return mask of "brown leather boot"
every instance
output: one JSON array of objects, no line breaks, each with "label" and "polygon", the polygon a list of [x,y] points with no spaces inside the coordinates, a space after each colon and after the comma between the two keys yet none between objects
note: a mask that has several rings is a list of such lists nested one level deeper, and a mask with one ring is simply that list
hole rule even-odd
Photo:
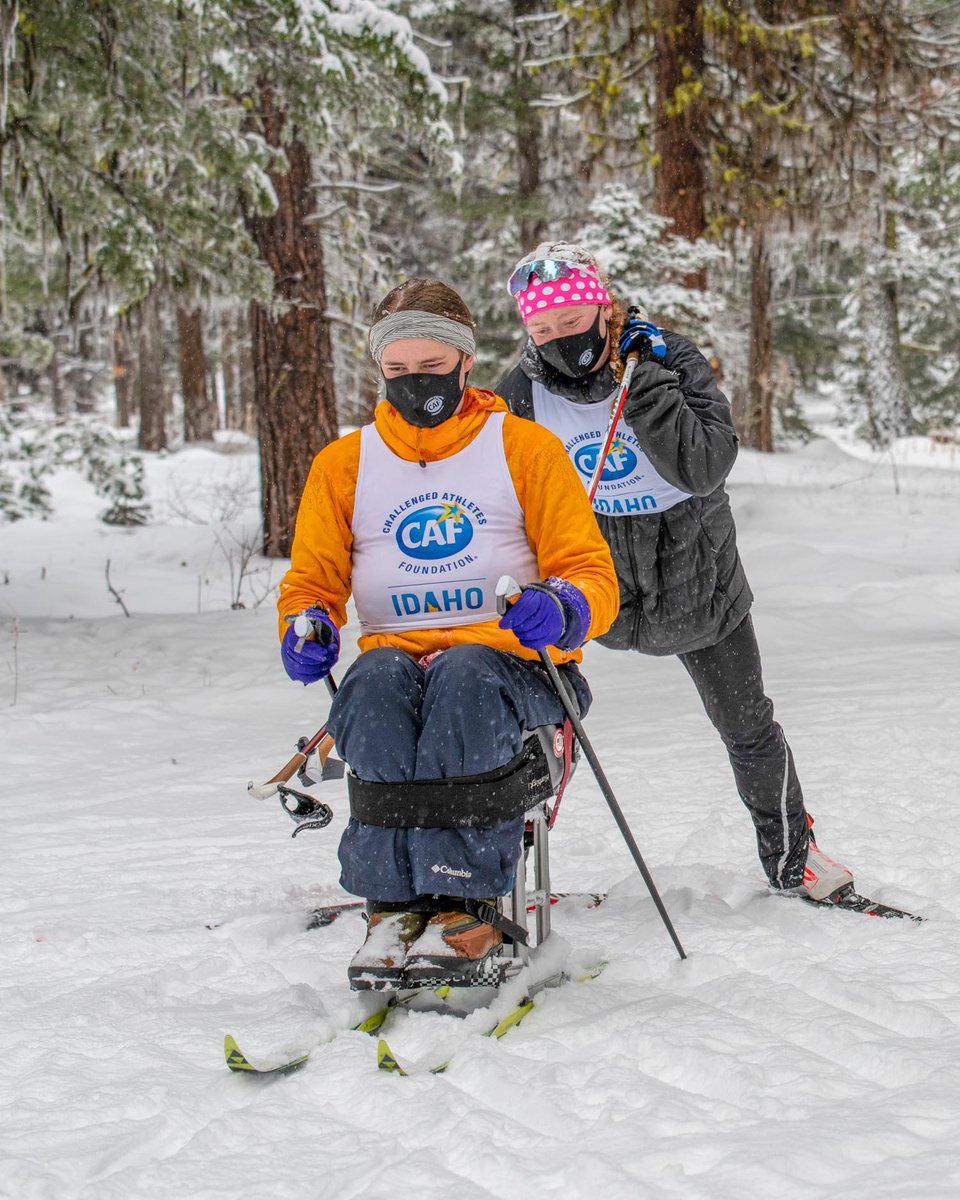
[{"label": "brown leather boot", "polygon": [[403,974],[407,950],[425,929],[428,913],[402,911],[398,912],[373,912],[369,917],[366,939],[349,964],[347,971],[351,988],[355,990],[398,990],[403,984]]},{"label": "brown leather boot", "polygon": [[500,983],[499,961],[503,940],[500,930],[463,911],[440,911],[430,919],[421,935],[408,950],[403,968],[404,986],[411,987],[450,985],[455,986],[490,986]]}]

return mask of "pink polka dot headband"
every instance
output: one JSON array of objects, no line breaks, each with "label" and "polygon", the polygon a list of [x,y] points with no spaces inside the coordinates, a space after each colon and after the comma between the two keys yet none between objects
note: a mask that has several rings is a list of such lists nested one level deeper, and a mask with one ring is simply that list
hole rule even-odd
[{"label": "pink polka dot headband", "polygon": [[611,304],[611,299],[606,289],[597,276],[597,268],[591,264],[559,259],[540,259],[520,264],[512,273],[507,289],[516,298],[521,318],[525,324],[539,312],[567,304]]}]

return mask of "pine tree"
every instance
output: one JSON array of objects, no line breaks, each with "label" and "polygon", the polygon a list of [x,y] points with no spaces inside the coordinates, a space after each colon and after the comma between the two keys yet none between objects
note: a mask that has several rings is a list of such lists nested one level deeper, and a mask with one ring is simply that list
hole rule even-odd
[{"label": "pine tree", "polygon": [[[368,122],[398,123],[402,96],[419,117],[427,116],[441,94],[403,19],[369,0],[320,0],[306,7],[293,0],[105,0],[95,5],[77,5],[68,0],[30,0],[20,9],[3,132],[3,184],[16,180],[10,218],[15,229],[31,229],[41,208],[44,229],[62,245],[64,307],[72,313],[87,290],[110,285],[124,305],[153,304],[164,291],[193,299],[204,292],[234,295],[255,303],[257,401],[263,462],[265,545],[270,554],[288,553],[297,501],[313,454],[337,431],[320,236],[311,219],[315,211],[312,156],[337,136],[339,114],[364,106]],[[153,311],[142,319],[143,343],[153,354],[139,372],[141,393],[151,398],[141,424],[141,445],[157,448],[165,442]],[[299,354],[304,366],[286,371]]]},{"label": "pine tree", "polygon": [[314,217],[316,210],[314,160],[337,136],[339,120],[363,106],[367,120],[393,126],[400,121],[400,99],[408,100],[411,111],[427,117],[443,94],[415,45],[407,21],[367,0],[355,0],[349,9],[323,0],[307,8],[292,0],[210,0],[205,9],[208,34],[225,52],[216,61],[221,90],[241,101],[246,115],[244,129],[274,152],[269,174],[276,207],[268,213],[253,202],[245,208],[246,227],[273,276],[270,302],[255,299],[251,307],[254,380],[260,453],[264,551],[269,556],[288,556],[300,496],[313,456],[338,433],[323,239]]},{"label": "pine tree", "polygon": [[915,397],[907,381],[902,342],[900,292],[911,267],[900,248],[902,213],[900,168],[933,151],[938,136],[960,137],[960,91],[950,73],[960,54],[960,17],[955,6],[932,6],[912,0],[884,0],[868,5],[859,0],[845,0],[840,9],[833,55],[819,81],[821,106],[834,112],[832,158],[842,164],[834,190],[850,212],[855,206],[862,268],[851,290],[848,311],[858,317],[854,341],[860,364],[859,378],[854,378],[871,440],[879,447],[916,430]]}]

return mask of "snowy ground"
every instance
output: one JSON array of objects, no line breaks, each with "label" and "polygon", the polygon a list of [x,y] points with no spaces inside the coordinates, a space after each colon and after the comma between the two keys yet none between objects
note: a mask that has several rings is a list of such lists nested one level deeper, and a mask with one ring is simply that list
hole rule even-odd
[{"label": "snowy ground", "polygon": [[[584,763],[551,840],[555,888],[611,891],[602,908],[557,910],[554,924],[582,961],[610,960],[599,980],[540,995],[536,1010],[501,1043],[444,1017],[399,1014],[390,1040],[399,1055],[417,1059],[435,1043],[459,1046],[448,1074],[405,1079],[376,1072],[373,1041],[360,1034],[341,1035],[297,1075],[264,1083],[228,1073],[220,1045],[230,1030],[250,1055],[314,1046],[352,1010],[343,969],[364,930],[356,914],[323,931],[304,932],[303,915],[313,902],[338,896],[334,850],[345,810],[341,784],[324,785],[337,813],[333,827],[297,838],[277,803],[249,800],[246,780],[269,776],[325,717],[325,691],[290,684],[278,663],[272,603],[233,612],[224,529],[186,519],[255,502],[253,455],[194,450],[150,462],[156,524],[126,533],[96,523],[97,502],[70,476],[58,479],[56,519],[0,528],[0,688],[3,828],[0,954],[0,1195],[18,1200],[124,1200],[151,1197],[383,1200],[449,1193],[461,1200],[514,1196],[603,1197],[955,1197],[960,1191],[960,837],[955,814],[960,798],[960,461],[921,442],[878,464],[826,440],[772,458],[743,453],[730,482],[770,692],[792,745],[822,846],[852,864],[863,892],[924,914],[922,927],[824,911],[767,893],[724,755],[679,664],[589,649],[585,664],[597,698],[587,726],[690,956],[679,962]],[[131,614],[126,619],[105,585],[105,563]]]}]

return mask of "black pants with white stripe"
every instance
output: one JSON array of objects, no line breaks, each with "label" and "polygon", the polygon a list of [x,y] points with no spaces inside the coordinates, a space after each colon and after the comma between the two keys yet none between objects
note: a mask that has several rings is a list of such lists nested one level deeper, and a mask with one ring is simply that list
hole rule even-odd
[{"label": "black pants with white stripe", "polygon": [[698,690],[706,712],[727,749],[738,791],[755,824],[760,860],[773,888],[797,887],[802,881],[809,833],[802,793],[791,753],[782,730],[773,717],[774,705],[764,692],[760,656],[752,621],[749,614],[734,631],[715,645],[678,656]]}]

